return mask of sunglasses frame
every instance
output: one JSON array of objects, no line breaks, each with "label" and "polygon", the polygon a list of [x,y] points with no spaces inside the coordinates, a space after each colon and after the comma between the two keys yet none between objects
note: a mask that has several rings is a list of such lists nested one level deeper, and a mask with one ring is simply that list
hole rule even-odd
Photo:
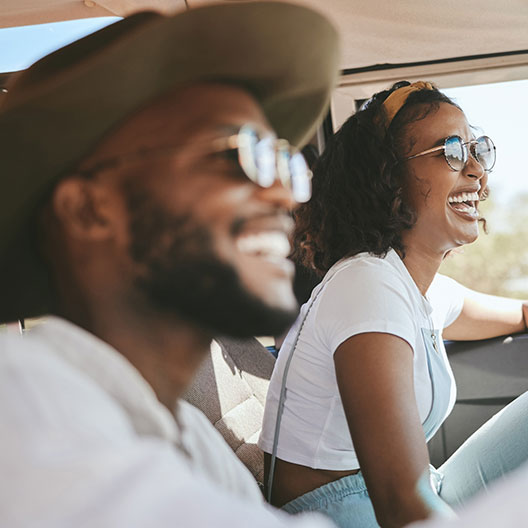
[{"label": "sunglasses frame", "polygon": [[[492,171],[496,161],[496,149],[495,145],[489,136],[483,135],[467,142],[464,142],[460,136],[456,135],[452,135],[445,138],[443,145],[431,148],[423,151],[407,158],[403,161],[406,161],[429,154],[443,150],[444,152],[444,159],[452,171],[459,171],[464,169],[468,162],[470,153],[476,161],[481,165],[484,171],[488,173]],[[485,168],[479,160],[475,152],[475,149],[471,146],[477,145],[482,138],[486,138],[490,142],[492,147],[493,147],[494,157],[491,167]],[[446,148],[447,142],[454,138],[458,138],[462,148],[462,152],[464,156],[462,168],[456,168],[452,166],[446,154]]]},{"label": "sunglasses frame", "polygon": [[[239,164],[246,175],[252,182],[264,188],[271,187],[278,177],[280,183],[291,191],[296,202],[300,203],[308,201],[311,196],[311,181],[313,174],[299,149],[295,148],[285,139],[276,138],[273,134],[266,134],[261,138],[256,128],[250,125],[243,125],[236,134],[215,140],[212,145],[215,153],[230,150],[237,150]],[[256,163],[256,157],[253,152],[256,145],[265,140],[272,140],[275,157],[275,177],[268,182],[259,177],[259,169]],[[296,197],[296,190],[293,181],[293,174],[289,164],[296,155],[301,156],[306,167],[306,182],[309,187],[308,196],[302,198]],[[252,141],[253,137],[257,140],[255,145]]]},{"label": "sunglasses frame", "polygon": [[[197,151],[201,151],[206,155],[236,150],[239,165],[249,180],[262,187],[271,187],[278,177],[283,186],[289,189],[295,201],[300,202],[308,201],[311,196],[311,184],[312,174],[301,152],[284,139],[279,139],[268,133],[261,138],[258,132],[258,128],[251,125],[243,125],[237,133],[207,141],[190,144],[184,144],[171,147],[158,147],[141,149],[133,153],[106,159],[96,163],[92,168],[78,170],[74,173],[84,177],[90,177],[102,171],[122,165],[143,160],[152,154],[162,156],[176,153],[185,147],[191,147]],[[259,170],[254,159],[250,137],[256,137],[259,142],[266,139],[273,141],[273,151],[275,155],[275,176],[267,185],[259,177]],[[296,155],[300,155],[306,165],[306,181],[309,186],[309,196],[305,199],[299,200],[295,195],[295,187],[293,183],[293,176],[288,162]],[[288,159],[283,155],[287,155]]]}]

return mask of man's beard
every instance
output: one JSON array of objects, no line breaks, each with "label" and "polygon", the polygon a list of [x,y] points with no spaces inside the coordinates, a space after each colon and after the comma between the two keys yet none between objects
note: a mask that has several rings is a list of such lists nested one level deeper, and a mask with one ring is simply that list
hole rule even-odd
[{"label": "man's beard", "polygon": [[150,197],[145,189],[135,189],[128,187],[125,191],[130,218],[130,228],[131,244],[129,249],[132,259],[145,270],[135,283],[156,309],[164,313],[176,315],[192,324],[203,328],[213,335],[244,337],[281,334],[292,324],[297,314],[297,310],[286,310],[270,306],[247,290],[242,283],[235,268],[220,259],[214,250],[214,243],[210,230],[194,221],[187,215],[176,216],[166,211]]}]

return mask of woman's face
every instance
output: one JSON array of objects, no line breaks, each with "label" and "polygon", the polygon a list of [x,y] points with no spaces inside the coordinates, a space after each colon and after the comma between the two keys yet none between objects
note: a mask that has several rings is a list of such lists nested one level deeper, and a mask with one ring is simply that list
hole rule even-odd
[{"label": "woman's face", "polygon": [[[487,186],[487,174],[479,163],[470,155],[466,165],[461,171],[455,171],[450,168],[445,159],[443,150],[405,161],[407,173],[405,193],[408,202],[416,214],[416,225],[402,236],[406,248],[420,247],[435,253],[442,253],[459,246],[475,241],[479,234],[478,219],[478,193]],[[410,147],[405,157],[411,156],[431,148],[442,145],[447,136],[459,135],[465,143],[475,138],[463,112],[453,105],[441,103],[437,111],[433,110],[423,119],[411,123],[406,129],[407,143]]]}]

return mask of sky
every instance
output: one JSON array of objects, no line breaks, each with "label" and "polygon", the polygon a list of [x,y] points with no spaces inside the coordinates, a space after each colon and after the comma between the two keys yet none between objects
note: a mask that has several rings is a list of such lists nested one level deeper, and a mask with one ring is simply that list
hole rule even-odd
[{"label": "sky", "polygon": [[528,194],[528,165],[525,159],[528,148],[528,141],[525,135],[528,124],[528,106],[526,99],[528,92],[528,80],[506,82],[448,89],[442,91],[454,99],[464,111],[471,125],[480,127],[483,134],[490,136],[497,147],[497,163],[490,176],[489,181],[494,200],[502,206],[506,206],[508,202],[518,194],[523,193]]},{"label": "sky", "polygon": [[103,17],[28,26],[0,29],[0,72],[10,72],[25,69],[42,57],[55,50],[103,27],[117,21],[120,17]]},{"label": "sky", "polygon": [[[471,124],[480,127],[484,133],[492,138],[497,148],[497,163],[490,177],[490,183],[494,200],[502,207],[506,206],[511,199],[519,193],[528,193],[528,169],[523,156],[528,147],[528,142],[524,135],[528,122],[528,105],[525,98],[528,93],[528,80],[447,89],[443,91],[449,96],[455,99],[465,112]],[[0,29],[0,72],[9,72],[24,69],[46,54],[79,38],[118,20],[118,17],[105,17],[62,22],[15,28]]]}]

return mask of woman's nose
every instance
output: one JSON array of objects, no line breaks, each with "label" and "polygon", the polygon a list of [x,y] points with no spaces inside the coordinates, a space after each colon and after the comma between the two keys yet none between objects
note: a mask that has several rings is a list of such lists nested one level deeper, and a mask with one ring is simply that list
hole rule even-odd
[{"label": "woman's nose", "polygon": [[486,176],[487,174],[483,167],[472,154],[469,154],[467,163],[464,169],[467,176],[474,179],[480,180]]}]

